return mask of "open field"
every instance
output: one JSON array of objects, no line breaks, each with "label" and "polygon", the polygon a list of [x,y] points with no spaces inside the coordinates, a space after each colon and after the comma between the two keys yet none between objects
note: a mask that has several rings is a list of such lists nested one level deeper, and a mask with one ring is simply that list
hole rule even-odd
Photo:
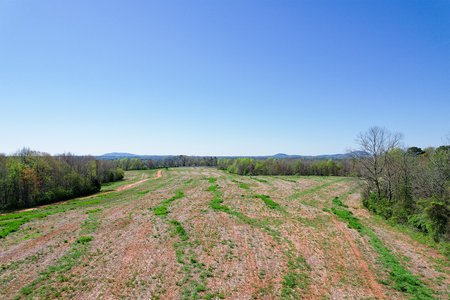
[{"label": "open field", "polygon": [[356,299],[449,299],[450,272],[448,259],[435,248],[418,242],[413,235],[392,226],[361,208],[358,184],[355,179],[342,177],[321,177],[275,176],[243,177],[208,168],[180,168],[160,171],[131,171],[126,173],[126,180],[103,187],[102,192],[96,195],[9,214],[0,215],[0,299],[26,298],[121,299]]}]

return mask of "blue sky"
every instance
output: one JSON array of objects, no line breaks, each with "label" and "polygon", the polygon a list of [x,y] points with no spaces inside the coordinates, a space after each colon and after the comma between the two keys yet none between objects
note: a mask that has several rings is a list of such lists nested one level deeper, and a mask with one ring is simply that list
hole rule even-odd
[{"label": "blue sky", "polygon": [[64,1],[0,0],[0,152],[11,153],[24,146],[51,153],[99,154],[115,151],[145,154],[232,155],[261,155],[283,153],[309,155],[339,153],[355,146],[355,135],[375,124],[405,134],[404,145],[432,146],[441,145],[450,128],[450,1],[333,1],[205,1]]}]

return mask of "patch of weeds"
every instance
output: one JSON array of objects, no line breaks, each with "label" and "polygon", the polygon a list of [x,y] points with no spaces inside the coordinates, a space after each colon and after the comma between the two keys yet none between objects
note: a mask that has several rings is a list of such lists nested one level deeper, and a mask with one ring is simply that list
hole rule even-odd
[{"label": "patch of weeds", "polygon": [[[175,251],[177,262],[184,266],[180,269],[184,274],[183,278],[177,283],[178,286],[183,287],[182,292],[182,299],[200,299],[204,293],[208,291],[206,284],[207,278],[212,276],[211,270],[206,268],[204,264],[198,261],[197,255],[193,249],[195,248],[196,244],[188,241],[187,235],[179,234],[181,241],[174,244]],[[184,229],[180,232],[185,232]],[[176,225],[178,228],[178,221]]]},{"label": "patch of weeds", "polygon": [[172,197],[163,201],[157,206],[154,208],[153,208],[155,215],[160,216],[166,216],[169,212],[168,206],[174,201],[178,199],[180,199],[184,197],[184,192],[180,191],[177,191],[175,195]]},{"label": "patch of weeds", "polygon": [[348,210],[334,206],[331,210],[334,214],[347,223],[349,227],[357,230],[361,232],[364,226],[360,223],[358,218],[357,218]]},{"label": "patch of weeds", "polygon": [[76,243],[85,244],[90,242],[94,239],[93,238],[92,236],[83,236],[79,237],[76,241]]},{"label": "patch of weeds", "polygon": [[253,197],[263,200],[263,201],[268,208],[276,210],[283,211],[282,207],[276,202],[271,199],[268,195],[267,195],[258,194]]},{"label": "patch of weeds", "polygon": [[140,196],[141,196],[145,195],[151,191],[149,190],[146,190],[142,191],[138,191],[136,194]]},{"label": "patch of weeds", "polygon": [[154,208],[154,211],[155,215],[160,216],[164,216],[168,214],[169,212],[167,206],[158,206]]},{"label": "patch of weeds", "polygon": [[207,300],[216,299],[225,299],[225,297],[224,293],[218,292],[214,293],[209,293],[205,295],[205,299]]},{"label": "patch of weeds", "polygon": [[95,209],[89,210],[86,212],[89,214],[93,214],[101,211],[101,209],[99,208]]},{"label": "patch of weeds", "polygon": [[187,233],[181,223],[175,220],[171,220],[170,222],[174,227],[174,232],[179,236],[182,241],[185,241],[189,239],[189,237],[187,234]]},{"label": "patch of weeds", "polygon": [[349,207],[341,201],[339,197],[334,197],[332,201],[333,203],[333,205],[342,207],[347,208]]},{"label": "patch of weeds", "polygon": [[244,183],[234,179],[231,180],[231,181],[239,185],[238,186],[238,187],[244,190],[248,190],[250,189],[248,185]]},{"label": "patch of weeds", "polygon": [[299,256],[295,256],[295,248],[289,240],[288,242],[289,250],[285,253],[288,258],[287,269],[287,273],[283,277],[281,293],[281,299],[301,299],[301,291],[305,289],[309,282],[309,278],[306,272],[311,270],[311,268],[303,257]]}]

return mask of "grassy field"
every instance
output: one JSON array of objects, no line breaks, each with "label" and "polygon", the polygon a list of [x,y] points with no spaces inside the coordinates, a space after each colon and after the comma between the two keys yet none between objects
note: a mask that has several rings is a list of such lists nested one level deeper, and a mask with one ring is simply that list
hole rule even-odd
[{"label": "grassy field", "polygon": [[448,258],[442,255],[438,246],[419,239],[415,233],[391,225],[361,209],[358,182],[352,178],[280,176],[241,177],[210,168],[181,168],[162,171],[162,177],[156,177],[156,171],[127,171],[125,181],[106,186],[96,195],[32,209],[0,215],[0,299],[39,299],[60,298],[93,299],[438,299],[449,299],[450,270]]}]

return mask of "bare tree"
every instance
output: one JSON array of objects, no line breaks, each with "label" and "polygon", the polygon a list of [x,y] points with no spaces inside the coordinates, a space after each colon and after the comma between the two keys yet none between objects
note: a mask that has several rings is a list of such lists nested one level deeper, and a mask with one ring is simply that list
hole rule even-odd
[{"label": "bare tree", "polygon": [[[369,185],[374,187],[376,191],[378,199],[382,198],[383,192],[382,185],[383,177],[386,178],[388,191],[391,190],[391,186],[392,170],[386,170],[389,163],[389,158],[387,157],[387,153],[398,146],[402,138],[402,135],[398,133],[392,133],[384,128],[374,126],[367,131],[359,134],[356,141],[360,147],[359,150],[364,152],[368,155],[358,157],[357,160],[361,168],[360,173],[367,181]],[[390,196],[392,197],[392,192],[390,192]]]}]

